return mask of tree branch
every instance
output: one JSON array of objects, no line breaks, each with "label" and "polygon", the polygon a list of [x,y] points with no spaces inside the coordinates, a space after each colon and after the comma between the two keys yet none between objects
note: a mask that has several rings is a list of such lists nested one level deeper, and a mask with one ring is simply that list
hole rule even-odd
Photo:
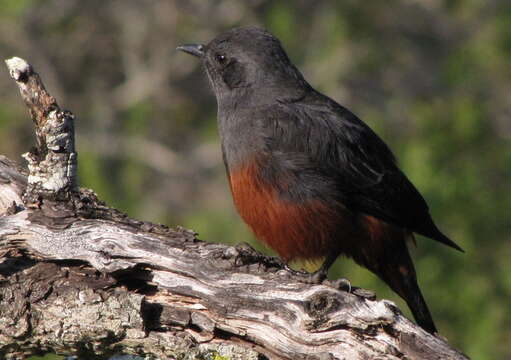
[{"label": "tree branch", "polygon": [[77,156],[74,143],[74,117],[70,112],[61,110],[56,101],[46,90],[39,76],[25,60],[17,57],[5,60],[11,76],[16,81],[23,99],[28,108],[35,125],[35,129],[38,147],[22,156],[28,161],[29,174],[25,202],[31,204],[36,203],[42,198],[68,199],[70,194],[77,190],[76,178],[77,166]]},{"label": "tree branch", "polygon": [[61,111],[56,102],[46,91],[38,76],[24,60],[16,58],[6,61],[35,122],[39,148],[26,156],[29,166],[28,182],[12,162],[0,157],[0,276],[0,354],[9,360],[48,350],[91,358],[105,358],[117,352],[145,355],[160,358],[204,359],[217,354],[235,359],[467,359],[464,355],[451,347],[441,338],[430,335],[404,317],[391,301],[376,300],[364,290],[355,288],[350,292],[339,289],[327,281],[320,285],[307,285],[285,270],[278,259],[261,255],[246,245],[232,246],[201,242],[192,231],[181,228],[171,229],[164,226],[135,220],[99,201],[93,191],[76,188],[76,164],[72,113]]}]

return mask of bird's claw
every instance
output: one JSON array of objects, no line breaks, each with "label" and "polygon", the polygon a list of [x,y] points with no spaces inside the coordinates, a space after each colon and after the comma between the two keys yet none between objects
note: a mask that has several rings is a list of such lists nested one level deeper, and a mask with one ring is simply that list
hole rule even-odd
[{"label": "bird's claw", "polygon": [[313,273],[310,273],[305,271],[301,271],[295,270],[290,267],[286,264],[285,263],[284,268],[285,270],[292,275],[298,278],[299,281],[308,284],[321,284],[326,279],[327,275],[324,271],[321,270],[321,269]]}]

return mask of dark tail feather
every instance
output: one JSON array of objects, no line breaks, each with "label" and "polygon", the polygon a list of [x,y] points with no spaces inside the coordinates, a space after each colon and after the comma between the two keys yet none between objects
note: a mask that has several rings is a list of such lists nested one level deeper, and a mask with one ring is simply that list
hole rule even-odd
[{"label": "dark tail feather", "polygon": [[431,334],[435,334],[437,330],[427,305],[423,297],[417,282],[415,271],[411,258],[406,250],[406,254],[400,254],[398,263],[388,264],[385,266],[384,273],[380,274],[383,280],[399,295],[405,300],[411,311],[418,325]]},{"label": "dark tail feather", "polygon": [[[359,256],[354,256],[354,259],[365,266],[376,274],[384,281],[399,295],[406,301],[418,325],[431,334],[435,334],[437,330],[429,310],[418,285],[414,266],[407,247],[406,240],[412,235],[404,230],[377,220],[376,224],[369,217],[368,231],[371,235],[370,242],[366,244],[368,248],[367,252],[361,252]],[[461,250],[457,245],[444,236],[447,241],[441,241]],[[428,228],[435,230],[441,235],[440,231],[432,223],[433,227]]]},{"label": "dark tail feather", "polygon": [[437,330],[427,305],[423,297],[419,287],[416,280],[411,278],[404,280],[403,293],[399,295],[404,298],[408,305],[418,325],[428,332],[432,334],[437,333]]}]

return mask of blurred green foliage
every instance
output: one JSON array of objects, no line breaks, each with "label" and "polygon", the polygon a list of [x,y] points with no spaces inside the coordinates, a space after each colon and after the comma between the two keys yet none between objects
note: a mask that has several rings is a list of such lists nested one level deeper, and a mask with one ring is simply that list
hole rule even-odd
[{"label": "blurred green foliage", "polygon": [[[199,41],[206,42],[220,32],[238,25],[260,24],[279,36],[292,59],[313,85],[356,113],[383,137],[399,157],[401,166],[427,199],[433,215],[443,230],[467,251],[462,255],[425,238],[418,238],[414,256],[422,288],[440,331],[449,341],[475,359],[511,359],[511,270],[511,182],[511,69],[511,2],[503,0],[394,0],[383,2],[335,1],[313,2],[256,1],[236,2],[228,0],[187,4],[177,1],[136,2],[68,1],[64,7],[60,1],[3,0],[0,12],[0,51],[4,57],[15,55],[26,57],[39,70],[52,94],[78,116],[77,129],[81,185],[93,188],[104,200],[135,217],[193,228],[206,240],[233,243],[248,241],[263,251],[270,252],[255,241],[233,210],[220,158],[215,118],[216,103],[198,63],[172,50],[181,43]],[[14,86],[5,72],[0,87],[0,152],[16,160],[32,143],[31,124]],[[374,276],[346,259],[339,260],[329,276],[349,278],[354,285],[375,289],[380,297],[392,299],[409,315],[406,305]]]}]

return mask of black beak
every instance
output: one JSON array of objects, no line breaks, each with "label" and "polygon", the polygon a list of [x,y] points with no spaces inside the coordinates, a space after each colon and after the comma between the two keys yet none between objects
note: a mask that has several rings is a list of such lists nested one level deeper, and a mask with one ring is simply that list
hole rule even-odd
[{"label": "black beak", "polygon": [[198,44],[187,44],[179,46],[176,49],[192,55],[200,58],[204,55],[204,51],[205,49],[204,45]]}]

